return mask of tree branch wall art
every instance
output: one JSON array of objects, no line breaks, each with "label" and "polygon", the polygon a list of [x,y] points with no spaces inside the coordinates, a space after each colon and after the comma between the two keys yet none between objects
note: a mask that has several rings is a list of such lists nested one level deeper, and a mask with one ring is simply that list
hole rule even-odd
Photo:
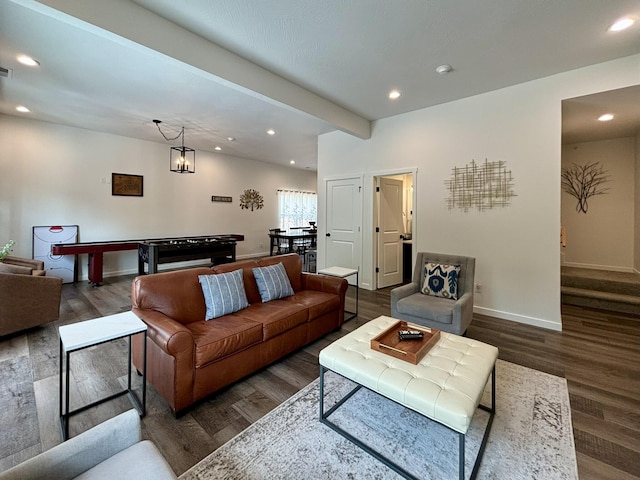
[{"label": "tree branch wall art", "polygon": [[479,165],[473,160],[463,167],[453,167],[450,179],[444,181],[450,195],[446,200],[449,209],[458,208],[462,209],[466,212],[471,208],[475,208],[479,211],[501,207],[509,206],[511,197],[515,196],[513,189],[514,185],[511,170],[507,170],[505,161],[489,162],[486,158],[484,163]]},{"label": "tree branch wall art", "polygon": [[594,162],[583,165],[572,164],[570,167],[562,168],[561,174],[563,190],[577,199],[576,211],[581,212],[586,214],[588,210],[588,199],[593,196],[600,195],[607,193],[610,189],[602,186],[609,181],[609,177],[599,162]]}]

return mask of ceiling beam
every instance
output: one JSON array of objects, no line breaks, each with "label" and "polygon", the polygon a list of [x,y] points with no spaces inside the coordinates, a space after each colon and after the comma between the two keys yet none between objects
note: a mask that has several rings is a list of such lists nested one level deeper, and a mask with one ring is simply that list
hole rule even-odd
[{"label": "ceiling beam", "polygon": [[221,47],[128,0],[37,0],[13,0],[18,3],[115,41],[129,40],[128,46],[142,46],[160,53],[208,74],[220,83],[266,101],[309,114],[328,123],[337,129],[363,139],[371,137],[371,122],[363,117]]}]

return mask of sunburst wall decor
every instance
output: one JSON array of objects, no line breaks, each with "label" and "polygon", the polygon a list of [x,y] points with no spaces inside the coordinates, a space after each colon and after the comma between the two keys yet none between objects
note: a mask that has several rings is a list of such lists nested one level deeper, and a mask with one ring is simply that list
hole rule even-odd
[{"label": "sunburst wall decor", "polygon": [[246,189],[240,197],[240,205],[241,209],[249,209],[252,211],[255,209],[259,209],[263,208],[263,197],[259,193],[259,192],[253,189]]}]

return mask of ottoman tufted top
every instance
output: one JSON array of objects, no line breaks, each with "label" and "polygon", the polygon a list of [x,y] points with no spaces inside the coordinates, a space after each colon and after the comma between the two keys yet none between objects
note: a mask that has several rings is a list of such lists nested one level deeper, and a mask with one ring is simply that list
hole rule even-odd
[{"label": "ottoman tufted top", "polygon": [[321,365],[359,384],[425,416],[441,423],[460,433],[466,433],[498,356],[497,348],[472,339],[442,332],[440,339],[417,366],[369,348],[371,340],[399,320],[383,316],[369,322],[331,344],[320,352],[319,361]]}]

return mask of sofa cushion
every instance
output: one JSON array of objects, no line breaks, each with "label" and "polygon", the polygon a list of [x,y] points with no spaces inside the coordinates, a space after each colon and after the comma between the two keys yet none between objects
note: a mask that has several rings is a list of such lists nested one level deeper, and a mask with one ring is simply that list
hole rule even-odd
[{"label": "sofa cushion", "polygon": [[249,304],[259,303],[261,299],[254,275],[252,269],[259,266],[257,259],[248,259],[231,263],[218,265],[211,267],[211,271],[215,273],[226,273],[234,270],[241,269],[243,270],[243,278],[245,290]]},{"label": "sofa cushion", "polygon": [[301,284],[302,280],[302,261],[301,256],[295,253],[291,253],[289,254],[265,257],[264,257],[257,260],[257,266],[263,267],[277,264],[278,263],[282,263],[289,279],[291,285],[294,292],[300,291],[302,288]]},{"label": "sofa cushion", "polygon": [[329,293],[311,290],[302,290],[287,298],[285,300],[302,305],[309,310],[308,320],[311,321],[325,314],[340,308],[340,297],[336,294]]},{"label": "sofa cushion", "polygon": [[422,289],[422,293],[434,296],[455,300],[458,298],[458,279],[460,271],[460,265],[452,265],[427,262],[424,267],[424,277]]},{"label": "sofa cushion", "polygon": [[252,268],[260,294],[262,302],[268,302],[272,300],[284,298],[294,294],[288,276],[282,263],[264,267]]},{"label": "sofa cushion", "polygon": [[267,340],[291,329],[299,325],[306,323],[308,319],[308,309],[304,306],[287,300],[276,300],[265,303],[254,304],[247,308],[234,314],[255,322],[261,323],[263,327],[263,340]]},{"label": "sofa cushion", "polygon": [[248,302],[244,287],[243,278],[243,271],[240,269],[231,272],[211,275],[198,275],[200,284],[201,284],[206,306],[205,320],[213,319],[242,309],[248,307]]},{"label": "sofa cushion", "polygon": [[147,440],[135,444],[111,457],[75,478],[78,480],[107,480],[128,478],[156,480],[172,479],[176,478],[173,471],[168,463],[159,451],[151,441]]},{"label": "sofa cushion", "polygon": [[217,320],[213,326],[211,322],[204,321],[189,323],[184,326],[192,332],[195,346],[195,367],[199,368],[209,363],[228,356],[261,342],[263,337],[262,324],[233,314],[229,314]]},{"label": "sofa cushion", "polygon": [[186,324],[201,321],[205,318],[206,307],[198,276],[211,274],[211,270],[206,267],[197,267],[195,268],[164,272],[139,276],[134,279],[132,286],[132,306],[137,309],[144,310],[155,310],[182,324]]},{"label": "sofa cushion", "polygon": [[5,273],[25,275],[32,275],[32,269],[27,267],[23,266],[8,264],[0,262],[0,272]]}]

